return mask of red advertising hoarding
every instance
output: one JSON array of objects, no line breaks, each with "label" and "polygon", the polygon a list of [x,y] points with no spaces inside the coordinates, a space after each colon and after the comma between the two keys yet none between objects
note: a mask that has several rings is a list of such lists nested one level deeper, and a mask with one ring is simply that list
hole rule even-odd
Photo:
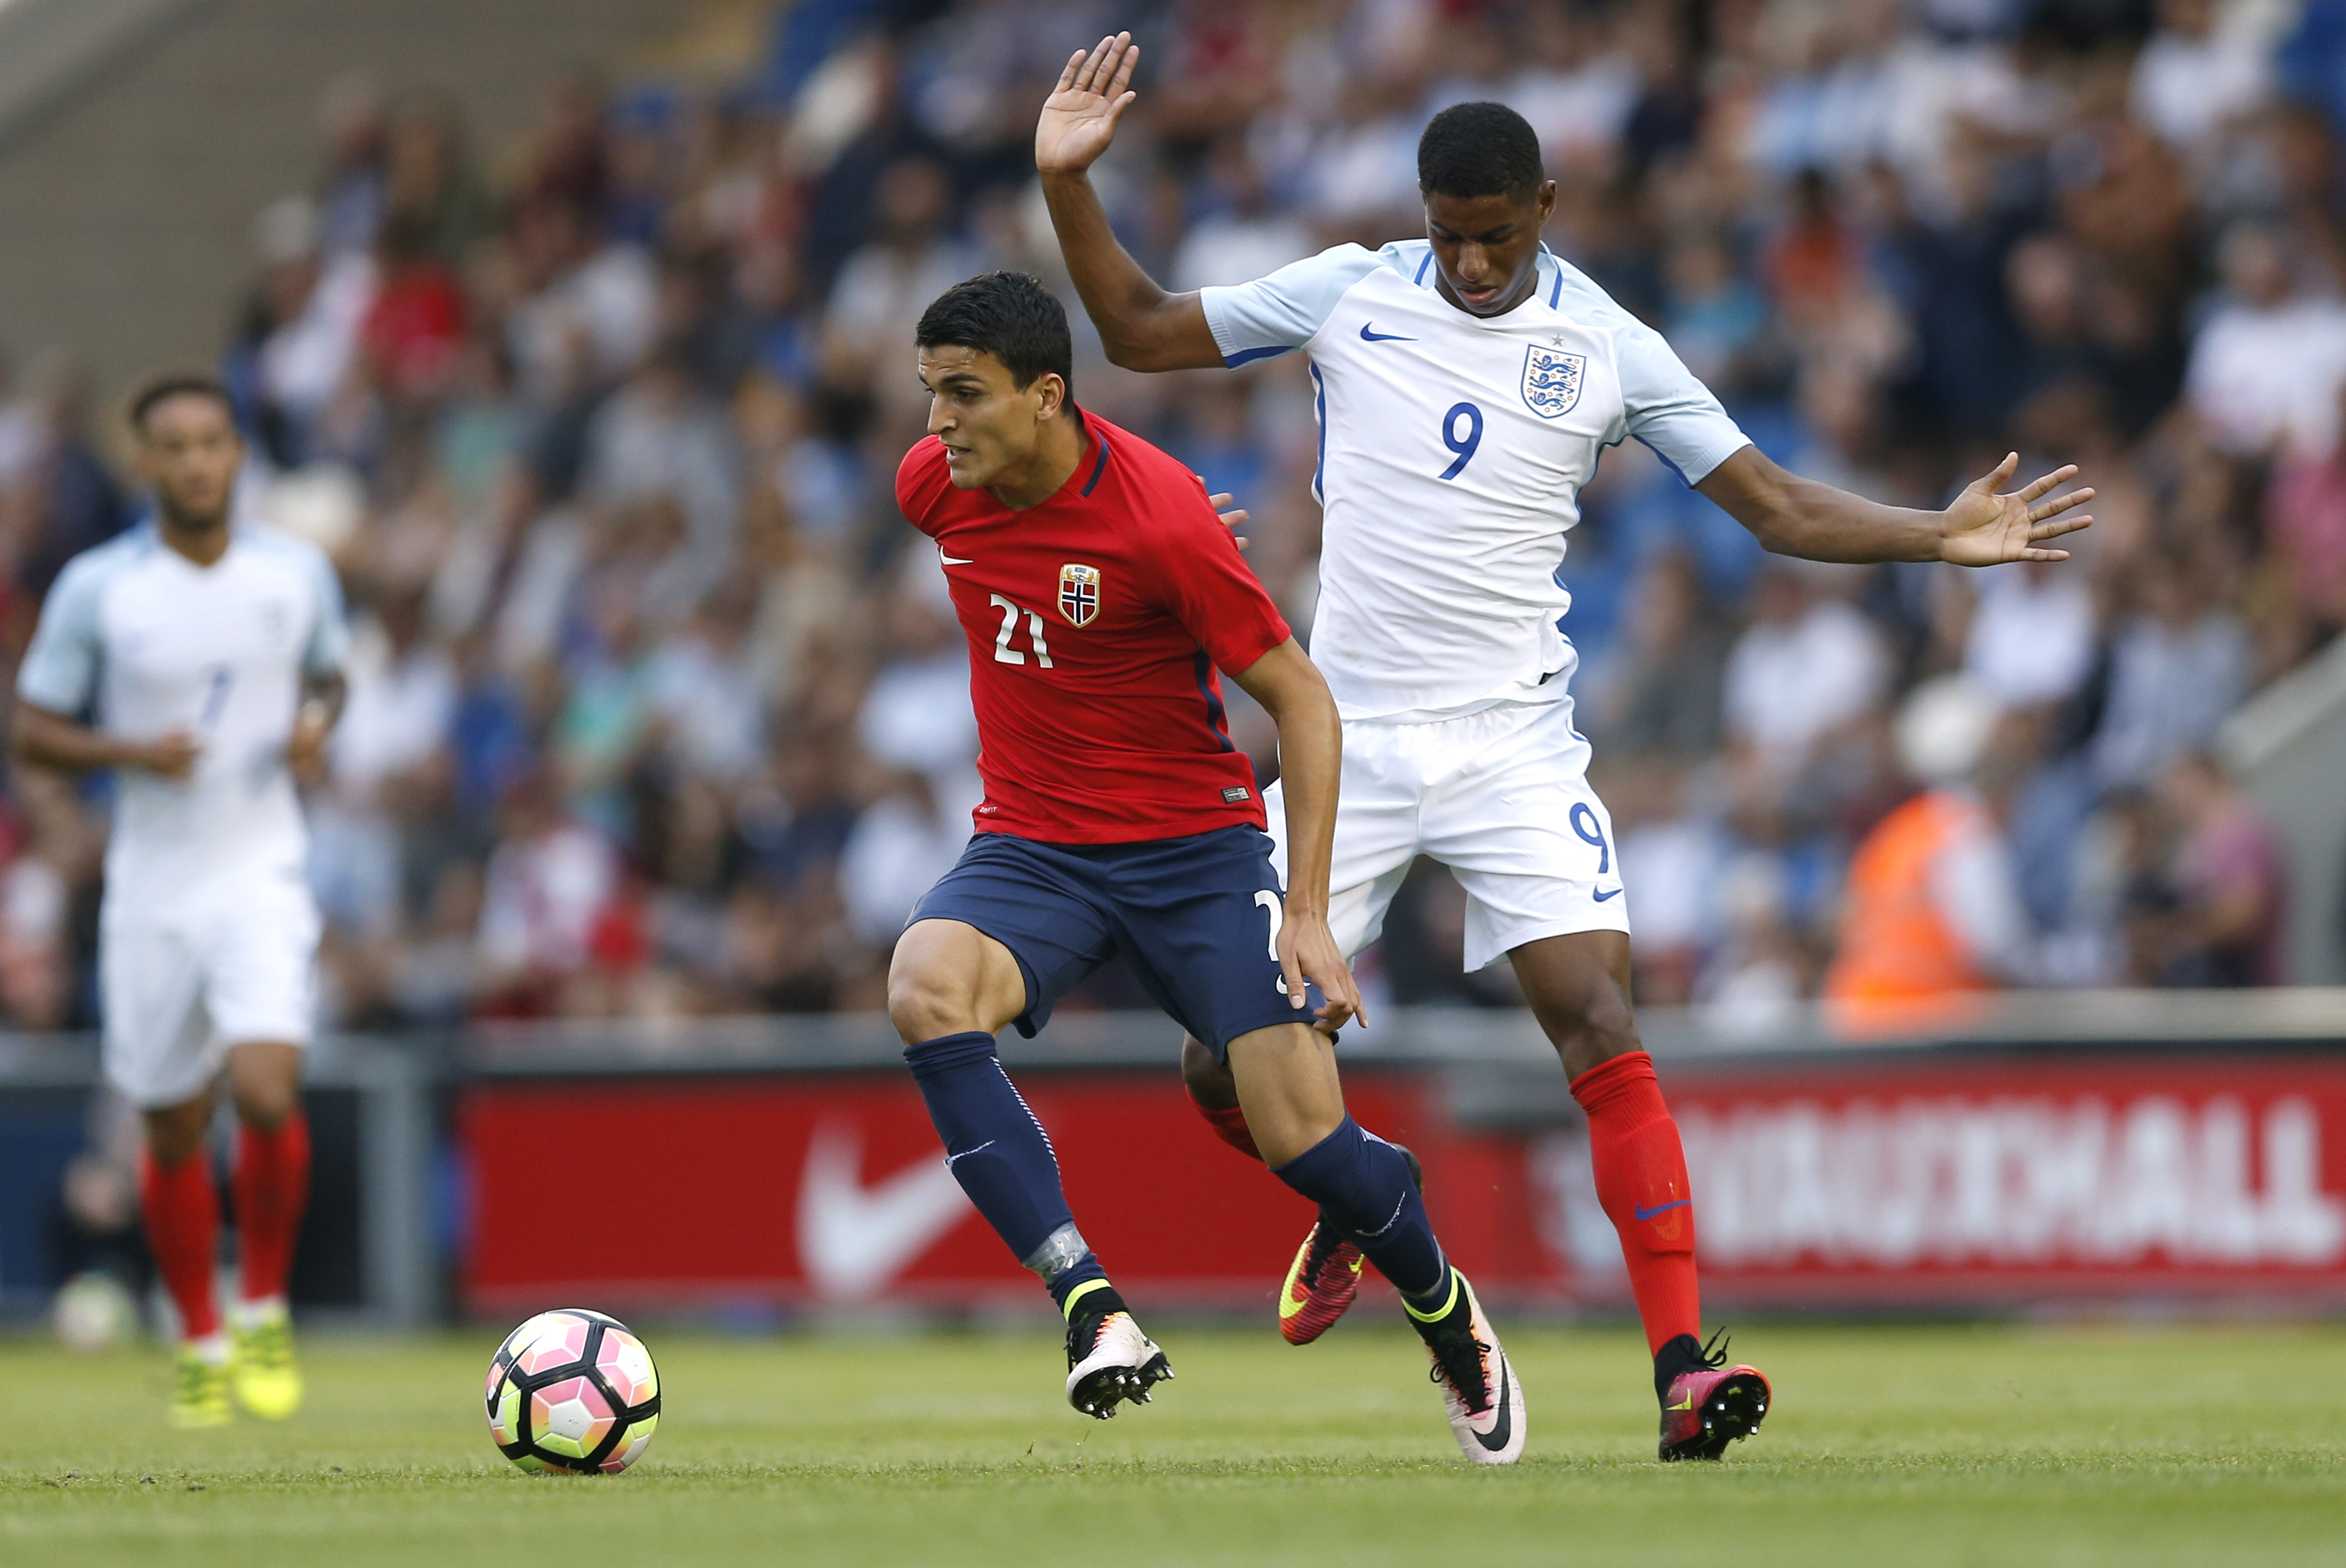
[{"label": "red advertising hoarding", "polygon": [[[1663,1064],[1693,1171],[1708,1302],[1713,1308],[2011,1306],[2094,1298],[2212,1297],[2346,1305],[2346,1060],[2323,1056],[1899,1057],[1872,1054],[1792,1066]],[[872,1073],[486,1081],[462,1092],[457,1122],[472,1193],[462,1280],[468,1310],[503,1316],[572,1297],[658,1307],[714,1308],[755,1302],[791,1309],[879,1299],[933,1308],[981,1308],[1041,1299],[944,1171],[918,1094],[900,1074]],[[1168,1073],[1056,1069],[1018,1074],[1056,1147],[1077,1221],[1128,1293],[1166,1305],[1241,1307],[1269,1300],[1311,1212],[1263,1169],[1215,1140]],[[1347,1092],[1362,1124],[1415,1147],[1428,1167],[1428,1201],[1449,1249],[1488,1294],[1523,1305],[1614,1306],[1627,1296],[1610,1227],[1596,1207],[1578,1129],[1499,1133],[1455,1124],[1441,1073],[1389,1069],[1351,1074]],[[567,1175],[584,1167],[607,1173],[586,1193]]]},{"label": "red advertising hoarding", "polygon": [[1953,1063],[1838,1073],[1825,1070],[1738,1082],[1692,1080],[1677,1101],[1700,1216],[1701,1251],[1712,1292],[1725,1298],[1787,1302],[1993,1302],[2048,1297],[2233,1294],[2346,1298],[2346,1064],[2331,1058],[2086,1059],[2056,1064]]},{"label": "red advertising hoarding", "polygon": [[[766,1302],[792,1307],[888,1298],[940,1308],[1041,1299],[1035,1286],[970,1207],[944,1164],[923,1105],[907,1075],[874,1073],[709,1079],[639,1077],[482,1084],[463,1094],[457,1120],[474,1195],[463,1276],[467,1308],[494,1314],[532,1308],[557,1296],[665,1304]],[[1268,1301],[1313,1212],[1260,1166],[1216,1140],[1168,1073],[1056,1072],[1020,1074],[1027,1100],[1051,1134],[1078,1224],[1125,1288],[1202,1306]],[[1348,1085],[1356,1115],[1398,1137],[1430,1131],[1422,1079],[1361,1074]],[[550,1186],[546,1173],[578,1169],[587,1150],[620,1151],[592,1199]],[[1462,1175],[1483,1156],[1471,1149],[1440,1162]]]}]

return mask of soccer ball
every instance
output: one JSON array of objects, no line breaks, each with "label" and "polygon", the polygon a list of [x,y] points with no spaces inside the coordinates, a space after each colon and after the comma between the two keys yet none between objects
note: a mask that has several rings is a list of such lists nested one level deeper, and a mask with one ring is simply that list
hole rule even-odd
[{"label": "soccer ball", "polygon": [[587,1309],[564,1308],[533,1316],[507,1336],[494,1358],[485,1383],[485,1413],[493,1441],[517,1467],[534,1473],[551,1471],[617,1474],[642,1456],[658,1425],[660,1403],[656,1369],[643,1343],[617,1319]]}]

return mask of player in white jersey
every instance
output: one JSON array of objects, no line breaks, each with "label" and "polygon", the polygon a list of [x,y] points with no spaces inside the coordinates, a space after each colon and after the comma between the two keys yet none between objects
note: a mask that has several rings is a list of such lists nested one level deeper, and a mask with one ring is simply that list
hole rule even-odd
[{"label": "player in white jersey", "polygon": [[[1346,721],[1330,923],[1349,953],[1373,940],[1413,859],[1424,853],[1448,865],[1468,896],[1466,967],[1509,959],[1586,1115],[1598,1196],[1617,1228],[1654,1360],[1663,1459],[1716,1458],[1764,1416],[1770,1390],[1758,1370],[1708,1355],[1700,1338],[1692,1205],[1681,1146],[1631,1013],[1627,906],[1605,807],[1586,783],[1588,745],[1573,728],[1564,540],[1603,448],[1636,436],[1775,552],[1832,562],[1947,561],[1967,565],[2066,559],[2047,542],[2091,521],[2072,512],[2092,491],[2046,498],[2076,472],[2067,467],[2005,494],[2016,454],[1939,513],[1890,507],[1787,473],[1761,455],[1663,341],[1539,241],[1556,199],[1530,126],[1504,105],[1456,105],[1433,117],[1418,149],[1428,236],[1372,250],[1343,245],[1244,285],[1168,295],[1117,242],[1086,175],[1129,105],[1137,51],[1122,34],[1070,60],[1037,125],[1036,165],[1071,276],[1113,361],[1139,371],[1235,366],[1299,349],[1308,354],[1322,441],[1315,486],[1325,514],[1312,650]],[[1304,1343],[1341,1311],[1359,1275],[1359,1253],[1322,1218],[1299,1252],[1280,1301],[1289,1339]],[[1242,1148],[1248,1138],[1208,1060],[1189,1052],[1184,1070],[1208,1119]]]},{"label": "player in white jersey", "polygon": [[[148,1139],[141,1182],[146,1231],[183,1329],[170,1415],[181,1426],[218,1425],[230,1418],[230,1395],[254,1415],[282,1420],[301,1402],[284,1293],[308,1184],[311,1145],[299,1099],[303,1050],[311,1035],[318,916],[306,884],[306,839],[294,776],[314,772],[340,708],[346,633],[339,585],[325,555],[307,543],[231,522],[231,496],[244,453],[224,388],[208,375],[169,374],[148,383],[130,408],[140,476],[153,488],[153,518],[72,560],[49,593],[18,677],[14,753],[27,763],[117,775],[116,813],[106,860],[99,950],[105,1074],[144,1114]],[[203,1145],[223,1069],[239,1123],[234,1183],[241,1286],[225,1334],[214,1281],[220,1207]]]}]

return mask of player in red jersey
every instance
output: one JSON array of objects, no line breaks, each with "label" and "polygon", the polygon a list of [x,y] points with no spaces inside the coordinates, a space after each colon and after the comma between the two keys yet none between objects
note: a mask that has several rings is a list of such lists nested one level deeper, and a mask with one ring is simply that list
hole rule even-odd
[{"label": "player in red jersey", "polygon": [[[1065,311],[1032,277],[997,272],[955,286],[928,308],[916,333],[932,433],[903,460],[897,495],[906,517],[935,540],[969,643],[985,794],[964,856],[915,909],[891,965],[890,1012],[956,1179],[1021,1263],[1040,1277],[1066,1318],[1069,1403],[1101,1419],[1171,1374],[1163,1351],[1143,1334],[1072,1219],[1048,1137],[1001,1068],[994,1037],[1009,1023],[1032,1035],[1067,987],[1121,952],[1157,1003],[1229,1067],[1258,1145],[1277,1176],[1314,1202],[1394,1284],[1428,1349],[1461,1451],[1480,1463],[1513,1462],[1524,1446],[1520,1387],[1468,1284],[1443,1254],[1403,1156],[1346,1115],[1330,1037],[1361,1005],[1325,917],[1341,729],[1329,689],[1240,558],[1198,477],[1143,441],[1077,409],[1070,398],[1072,349]],[[1223,722],[1219,672],[1260,700],[1280,728],[1292,881],[1281,891],[1253,769]]]}]

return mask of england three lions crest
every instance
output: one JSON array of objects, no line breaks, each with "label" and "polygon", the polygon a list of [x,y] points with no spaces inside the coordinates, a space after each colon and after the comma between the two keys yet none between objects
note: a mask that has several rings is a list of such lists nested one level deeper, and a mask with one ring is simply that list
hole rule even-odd
[{"label": "england three lions crest", "polygon": [[1581,394],[1586,363],[1586,355],[1532,345],[1527,349],[1520,390],[1526,404],[1535,413],[1545,419],[1560,418],[1575,408]]},{"label": "england three lions crest", "polygon": [[1097,567],[1086,565],[1067,564],[1061,567],[1058,588],[1058,607],[1064,618],[1076,627],[1086,626],[1096,617],[1100,608],[1102,575]]}]

